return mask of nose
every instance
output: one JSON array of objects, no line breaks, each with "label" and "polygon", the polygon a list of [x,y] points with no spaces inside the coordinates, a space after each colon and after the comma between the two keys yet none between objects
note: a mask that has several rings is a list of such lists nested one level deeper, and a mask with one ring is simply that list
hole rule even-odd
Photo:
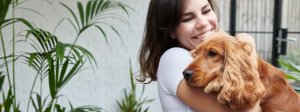
[{"label": "nose", "polygon": [[193,73],[193,71],[189,69],[184,71],[183,72],[184,78],[187,80],[191,79],[189,78],[192,77]]},{"label": "nose", "polygon": [[199,18],[198,16],[197,22],[195,26],[197,29],[205,28],[209,23],[209,22],[205,17],[201,16]]}]

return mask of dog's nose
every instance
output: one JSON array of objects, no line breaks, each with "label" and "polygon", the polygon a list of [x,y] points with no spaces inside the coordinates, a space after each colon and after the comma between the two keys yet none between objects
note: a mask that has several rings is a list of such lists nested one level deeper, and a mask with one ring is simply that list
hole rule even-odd
[{"label": "dog's nose", "polygon": [[193,71],[189,69],[184,71],[183,72],[184,77],[186,80],[190,80],[188,79],[193,75]]}]

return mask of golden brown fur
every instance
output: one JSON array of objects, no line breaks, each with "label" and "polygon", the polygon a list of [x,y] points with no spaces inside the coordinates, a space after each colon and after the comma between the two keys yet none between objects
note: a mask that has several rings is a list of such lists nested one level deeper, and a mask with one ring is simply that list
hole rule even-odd
[{"label": "golden brown fur", "polygon": [[218,102],[223,106],[232,109],[246,109],[254,107],[255,103],[260,100],[260,105],[263,112],[272,112],[276,111],[291,112],[300,112],[299,97],[287,82],[284,73],[277,68],[258,58],[258,69],[252,64],[251,56],[252,48],[251,44],[238,42],[235,38],[222,31],[220,31],[215,35],[208,37],[203,43],[190,53],[195,59],[185,70],[192,70],[193,74],[187,81],[188,85],[199,87],[205,87],[204,92],[209,93],[214,92],[218,93]]}]

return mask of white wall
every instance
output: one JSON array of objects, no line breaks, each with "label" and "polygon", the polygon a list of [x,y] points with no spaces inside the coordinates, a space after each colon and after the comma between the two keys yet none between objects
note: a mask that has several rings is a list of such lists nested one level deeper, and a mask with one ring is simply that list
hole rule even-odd
[{"label": "white wall", "polygon": [[[106,21],[114,26],[119,31],[124,41],[124,45],[117,35],[110,29],[106,29],[109,45],[107,45],[103,36],[96,28],[92,27],[83,33],[76,44],[88,49],[95,57],[99,68],[94,71],[90,68],[75,76],[70,81],[59,93],[64,96],[59,99],[58,103],[64,106],[69,110],[68,100],[76,107],[86,105],[95,105],[103,108],[111,112],[117,112],[119,109],[116,100],[121,100],[124,98],[123,89],[130,87],[129,71],[129,59],[132,59],[133,69],[134,73],[139,70],[137,59],[137,55],[143,34],[144,27],[147,10],[150,0],[117,0],[134,8],[138,13],[131,13],[128,19],[131,25],[130,27],[127,26],[118,21],[107,19]],[[45,17],[23,9],[17,9],[14,16],[24,18],[36,24],[40,28],[52,32],[59,21],[64,18],[72,18],[72,16],[67,9],[55,2],[53,7],[43,0],[31,0],[21,5],[21,6],[35,10],[44,15]],[[36,74],[36,72],[27,66],[19,62],[16,65],[16,89],[17,99],[20,103],[20,109],[24,112],[26,109],[30,91]],[[55,34],[60,42],[69,43],[74,41],[76,35],[75,31],[70,23],[65,20],[58,28]],[[156,81],[150,84],[147,84],[144,96],[151,98],[155,98],[155,101],[147,104],[145,106],[150,106],[149,112],[157,112],[162,111],[161,108],[156,87]],[[12,47],[8,44],[12,37],[12,27],[10,26],[3,29],[3,34],[6,45],[7,54],[10,54]],[[26,51],[35,51],[29,44],[17,44],[16,49],[17,52]],[[76,0],[61,0],[78,14]],[[48,79],[45,79],[42,86],[43,90],[43,99],[49,94]],[[28,28],[18,22],[15,26],[16,28],[16,34]],[[38,80],[33,92],[40,93],[40,83]],[[5,80],[4,89],[6,94],[8,87],[8,80]],[[138,92],[140,92],[142,87],[142,83],[138,83]],[[11,9],[6,18],[12,18],[12,12]],[[4,56],[3,55],[2,45],[0,48],[0,57]],[[80,0],[85,7],[87,0]],[[34,111],[32,105],[30,105],[30,112]],[[118,11],[118,13],[125,15],[123,11]],[[3,68],[2,71],[6,71]],[[22,37],[17,37],[21,39]]]}]

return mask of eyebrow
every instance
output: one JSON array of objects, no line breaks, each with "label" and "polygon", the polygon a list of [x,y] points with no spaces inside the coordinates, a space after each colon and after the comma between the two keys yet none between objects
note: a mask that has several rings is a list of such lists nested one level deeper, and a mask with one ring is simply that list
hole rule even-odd
[{"label": "eyebrow", "polygon": [[[211,4],[209,3],[205,5],[200,9],[202,10],[209,6]],[[188,13],[184,13],[183,16],[187,15],[191,15],[193,13],[191,12],[186,12]]]}]

